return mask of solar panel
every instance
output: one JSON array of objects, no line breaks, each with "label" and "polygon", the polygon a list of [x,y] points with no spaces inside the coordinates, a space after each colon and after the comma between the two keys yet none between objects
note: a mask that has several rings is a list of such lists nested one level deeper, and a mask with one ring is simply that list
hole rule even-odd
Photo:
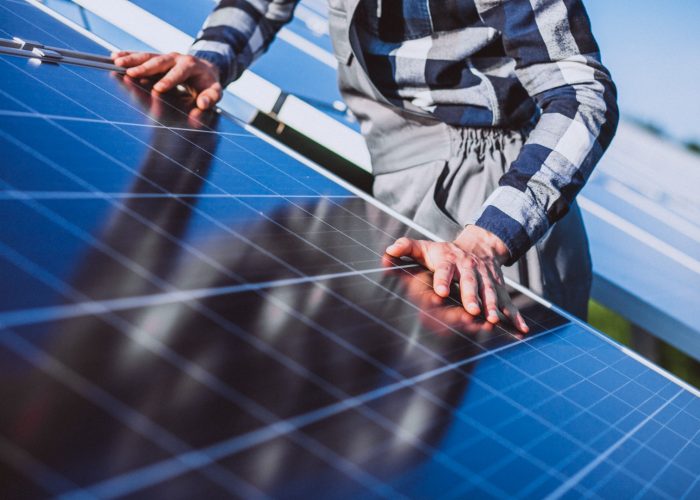
[{"label": "solar panel", "polygon": [[[410,262],[387,260],[381,250],[397,236],[418,233],[372,201],[320,174],[225,115],[193,116],[187,94],[154,97],[144,87],[97,69],[31,62],[22,58],[0,55],[0,141],[3,160],[0,170],[0,276],[0,490],[3,498],[55,495],[67,498],[257,496],[561,497],[566,495],[679,497],[700,495],[700,397],[692,391],[596,332],[516,290],[512,292],[533,331],[523,340],[505,325],[495,327],[466,314],[455,298],[440,300],[430,292],[428,275]],[[1,37],[20,36],[83,51],[99,52],[103,49],[27,4],[3,1]]]}]

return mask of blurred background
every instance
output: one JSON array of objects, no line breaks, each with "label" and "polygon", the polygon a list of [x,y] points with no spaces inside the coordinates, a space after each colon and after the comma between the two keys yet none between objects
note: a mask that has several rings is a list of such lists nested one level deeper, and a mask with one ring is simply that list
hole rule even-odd
[{"label": "blurred background", "polygon": [[[676,146],[696,155],[700,155],[700,94],[698,90],[700,79],[700,32],[697,27],[700,16],[700,2],[682,0],[660,4],[649,0],[638,0],[632,3],[622,0],[587,0],[585,4],[606,65],[611,71],[619,90],[619,103],[624,120],[636,124],[668,143],[669,149]],[[589,320],[593,325],[624,343],[632,346],[700,388],[700,364],[694,359],[668,344],[633,327],[632,322],[596,301],[592,301]],[[690,178],[700,170],[700,161],[688,160],[687,170]],[[695,183],[692,187],[695,194],[691,204],[697,206],[700,199],[700,185]],[[658,175],[660,179],[667,175],[665,163],[658,163]],[[700,303],[695,302],[693,310],[700,310]],[[700,257],[696,247],[693,257]],[[696,312],[696,319],[700,322],[700,312]]]},{"label": "blurred background", "polygon": [[595,35],[603,53],[604,61],[611,71],[619,89],[619,103],[626,118],[638,122],[695,152],[700,152],[700,97],[698,91],[700,80],[700,32],[697,27],[700,16],[700,2],[689,0],[659,3],[648,0],[637,0],[632,3],[622,0],[585,0]]}]

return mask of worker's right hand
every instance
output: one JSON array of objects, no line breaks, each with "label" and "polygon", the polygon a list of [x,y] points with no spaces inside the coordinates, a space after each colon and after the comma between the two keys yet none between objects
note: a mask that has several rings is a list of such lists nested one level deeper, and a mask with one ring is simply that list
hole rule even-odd
[{"label": "worker's right hand", "polygon": [[[424,240],[416,240],[404,237],[399,239],[386,249],[386,253],[396,258],[405,256],[413,259],[434,273],[433,278],[434,293],[442,297],[447,297],[450,293],[450,286],[455,276],[459,279],[461,296],[464,309],[470,314],[475,315],[482,314],[488,322],[495,324],[499,322],[498,310],[522,333],[528,333],[529,327],[509,296],[501,269],[502,263],[507,259],[508,249],[497,236],[477,226],[468,225],[453,242],[439,242]],[[478,302],[477,297],[481,298],[481,307]]]},{"label": "worker's right hand", "polygon": [[127,69],[126,75],[133,78],[144,78],[163,75],[153,86],[154,90],[160,93],[164,93],[178,85],[183,84],[190,88],[196,96],[196,104],[199,109],[204,110],[212,108],[222,97],[222,87],[218,68],[210,62],[193,56],[178,53],[158,54],[143,52],[119,51],[111,54],[114,64]]}]

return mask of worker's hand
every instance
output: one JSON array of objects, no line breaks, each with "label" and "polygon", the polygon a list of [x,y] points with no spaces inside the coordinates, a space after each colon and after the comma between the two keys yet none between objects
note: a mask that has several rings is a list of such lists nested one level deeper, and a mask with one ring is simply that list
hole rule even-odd
[{"label": "worker's hand", "polygon": [[220,75],[217,67],[208,61],[192,56],[178,53],[160,54],[141,52],[120,51],[112,53],[111,56],[117,66],[128,68],[126,74],[133,78],[143,78],[164,75],[154,84],[153,89],[158,92],[162,93],[166,92],[180,84],[184,84],[196,94],[196,105],[199,109],[204,110],[212,108],[222,97],[222,86],[219,81]]},{"label": "worker's hand", "polygon": [[[441,297],[447,297],[450,292],[450,286],[453,279],[458,279],[463,307],[469,314],[476,315],[483,313],[488,322],[495,324],[499,322],[498,310],[519,330],[526,334],[529,329],[522,316],[512,302],[507,291],[501,268],[509,254],[506,246],[496,235],[471,224],[452,242],[438,242],[400,238],[385,250],[390,255],[396,257],[409,256],[433,272],[433,291]],[[480,306],[477,297],[482,301]]]}]

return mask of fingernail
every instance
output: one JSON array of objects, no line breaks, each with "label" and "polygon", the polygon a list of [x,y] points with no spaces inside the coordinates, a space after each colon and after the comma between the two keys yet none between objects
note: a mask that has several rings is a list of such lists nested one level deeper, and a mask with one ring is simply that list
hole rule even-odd
[{"label": "fingernail", "polygon": [[493,317],[498,318],[498,314],[497,314],[496,310],[491,310],[488,312],[488,316],[491,317]]},{"label": "fingernail", "polygon": [[477,315],[479,311],[479,307],[478,304],[472,302],[467,305],[467,309],[475,312]]},{"label": "fingernail", "polygon": [[202,97],[201,100],[202,105],[204,108],[208,108],[210,104],[210,99],[207,97]]},{"label": "fingernail", "polygon": [[441,294],[445,294],[449,293],[449,290],[446,286],[442,285],[441,285],[436,288],[436,291]]}]

